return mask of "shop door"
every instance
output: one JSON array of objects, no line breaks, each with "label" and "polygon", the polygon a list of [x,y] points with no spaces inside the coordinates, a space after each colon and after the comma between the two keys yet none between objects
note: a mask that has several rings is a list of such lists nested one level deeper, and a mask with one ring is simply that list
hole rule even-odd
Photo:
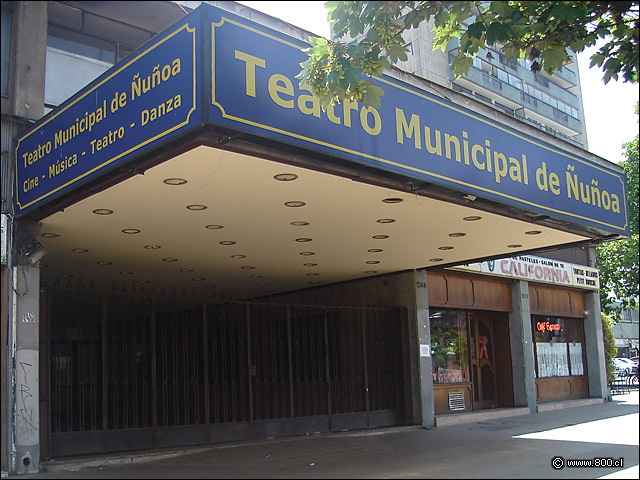
[{"label": "shop door", "polygon": [[489,315],[476,313],[469,313],[469,333],[471,352],[471,371],[473,386],[473,399],[474,409],[481,409],[498,407],[494,330],[493,320]]}]

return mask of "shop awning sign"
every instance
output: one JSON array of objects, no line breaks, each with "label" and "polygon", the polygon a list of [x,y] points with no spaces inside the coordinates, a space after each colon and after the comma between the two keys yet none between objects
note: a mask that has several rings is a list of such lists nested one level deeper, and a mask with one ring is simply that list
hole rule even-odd
[{"label": "shop awning sign", "polygon": [[624,235],[629,235],[625,178],[620,169],[586,159],[490,119],[439,96],[387,76],[375,77],[374,82],[385,90],[379,110],[356,102],[346,101],[322,111],[316,98],[296,78],[308,44],[213,6],[204,3],[183,20],[131,55],[131,60],[120,63],[45,118],[37,126],[19,138],[16,152],[17,192],[16,215],[20,215],[77,186],[93,175],[106,175],[111,168],[149,150],[167,138],[182,134],[191,127],[221,126],[327,154],[380,173],[400,174],[411,180],[424,181],[566,221],[588,228]]},{"label": "shop awning sign", "polygon": [[451,267],[452,269],[476,272],[484,274],[543,283],[594,290],[599,290],[599,274],[598,269],[582,265],[568,263],[552,259],[528,255],[524,256],[517,256]]}]

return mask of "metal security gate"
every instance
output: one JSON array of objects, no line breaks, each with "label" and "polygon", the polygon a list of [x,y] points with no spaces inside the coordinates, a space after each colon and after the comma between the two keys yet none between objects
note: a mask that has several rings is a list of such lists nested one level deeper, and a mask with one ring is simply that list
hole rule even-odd
[{"label": "metal security gate", "polygon": [[155,297],[126,293],[54,288],[44,290],[41,341],[42,364],[49,367],[41,376],[43,431],[48,433],[41,441],[45,458],[61,456],[223,442],[246,439],[394,425],[404,421],[401,355],[401,313],[400,309],[307,306],[176,297]]}]

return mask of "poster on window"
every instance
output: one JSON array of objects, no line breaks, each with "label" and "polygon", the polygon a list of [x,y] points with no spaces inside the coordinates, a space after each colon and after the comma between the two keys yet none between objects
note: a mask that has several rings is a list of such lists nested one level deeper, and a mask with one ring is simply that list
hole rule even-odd
[{"label": "poster on window", "polygon": [[576,376],[580,376],[584,374],[583,367],[582,351],[582,347],[581,343],[577,343],[571,342],[569,345],[569,351],[571,370],[571,375]]},{"label": "poster on window", "polygon": [[569,376],[569,367],[567,353],[567,347],[566,343],[545,343],[541,342],[536,344],[537,359],[538,367],[538,376],[541,378],[546,377],[565,376]]}]

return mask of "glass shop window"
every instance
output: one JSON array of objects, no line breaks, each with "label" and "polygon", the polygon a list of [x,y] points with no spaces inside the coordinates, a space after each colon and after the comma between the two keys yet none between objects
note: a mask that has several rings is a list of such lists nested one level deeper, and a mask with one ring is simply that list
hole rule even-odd
[{"label": "glass shop window", "polygon": [[452,383],[469,381],[469,349],[467,319],[464,311],[457,311],[437,310],[430,313],[430,324],[432,355],[432,373],[434,383]]},{"label": "glass shop window", "polygon": [[584,375],[583,354],[584,337],[582,320],[542,316],[533,316],[533,334],[535,343],[536,365],[537,378],[565,376],[577,376]]}]

